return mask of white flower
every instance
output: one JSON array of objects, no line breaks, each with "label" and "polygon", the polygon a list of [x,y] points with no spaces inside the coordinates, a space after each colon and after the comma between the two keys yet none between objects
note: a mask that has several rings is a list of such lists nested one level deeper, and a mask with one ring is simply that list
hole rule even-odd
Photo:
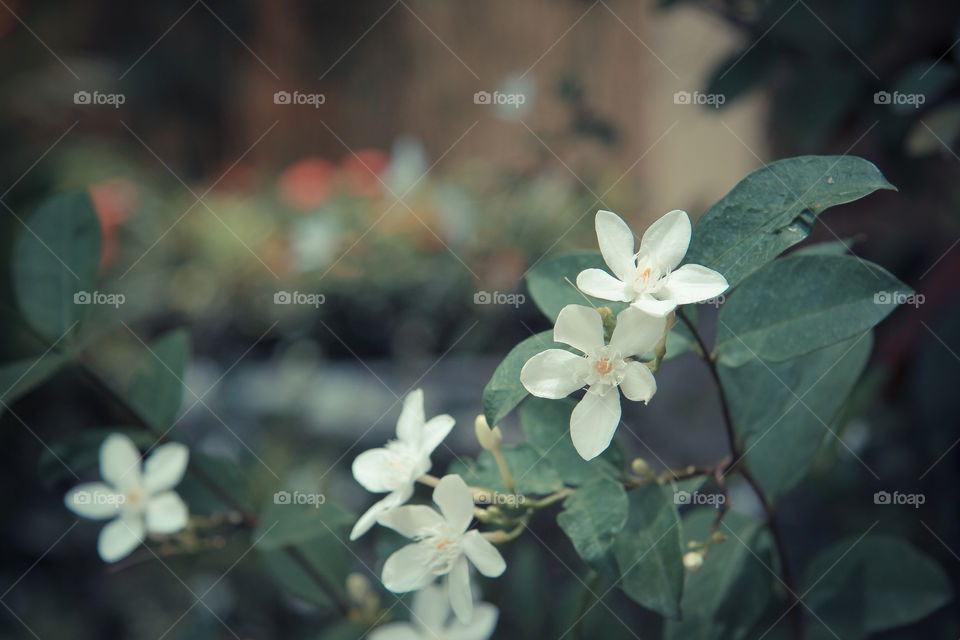
[{"label": "white flower", "polygon": [[578,453],[586,460],[594,458],[607,448],[619,424],[621,412],[619,388],[629,400],[648,402],[656,390],[656,382],[649,368],[641,362],[627,358],[652,351],[663,336],[666,329],[666,318],[645,313],[632,307],[620,312],[609,344],[605,344],[602,319],[598,311],[581,305],[568,305],[560,311],[554,329],[554,341],[569,345],[582,352],[582,356],[560,349],[549,349],[534,356],[525,363],[520,374],[521,383],[534,396],[553,399],[562,398],[586,385],[587,392],[573,410],[570,423],[571,439]]},{"label": "white flower", "polygon": [[439,585],[429,585],[415,594],[411,610],[411,621],[390,623],[377,628],[368,636],[368,640],[489,640],[496,626],[498,617],[498,610],[493,604],[481,603],[475,605],[473,618],[469,624],[465,624],[455,619],[450,621],[450,605],[447,597]]},{"label": "white flower", "polygon": [[146,460],[141,471],[140,453],[130,439],[123,434],[115,433],[108,436],[101,445],[99,456],[101,478],[106,482],[84,483],[70,490],[65,497],[65,505],[77,515],[96,520],[114,518],[101,529],[98,541],[98,553],[105,562],[114,562],[126,556],[144,540],[146,534],[165,535],[178,532],[186,526],[188,518],[188,507],[173,489],[181,480],[187,467],[189,452],[187,447],[178,443],[170,443],[157,447]]},{"label": "white flower", "polygon": [[358,456],[353,462],[352,471],[355,478],[364,488],[373,493],[389,493],[386,497],[376,503],[358,519],[350,535],[351,540],[357,539],[369,530],[376,522],[379,514],[403,504],[412,496],[416,479],[427,473],[431,467],[430,455],[449,433],[455,422],[450,415],[439,415],[426,422],[425,417],[422,389],[411,392],[405,399],[397,425],[397,440],[389,441],[385,447],[368,450]]},{"label": "white flower", "polygon": [[497,549],[476,530],[467,530],[473,518],[474,502],[470,489],[459,475],[448,475],[441,479],[433,493],[433,499],[440,509],[440,513],[430,507],[422,505],[409,505],[390,510],[380,515],[377,521],[418,542],[406,546],[392,554],[385,563],[382,574],[383,585],[391,591],[399,593],[422,589],[439,576],[447,575],[446,590],[451,606],[460,623],[469,624],[472,618],[474,605],[471,591],[468,558],[487,578],[501,575],[506,567],[505,562]]},{"label": "white flower", "polygon": [[600,249],[606,263],[616,277],[600,269],[586,269],[577,276],[577,285],[584,293],[605,300],[629,302],[639,309],[657,315],[667,315],[679,305],[703,301],[716,297],[728,289],[728,283],[720,273],[701,265],[689,264],[677,268],[687,252],[691,237],[691,223],[686,212],[679,210],[671,211],[652,224],[643,235],[638,252],[634,252],[634,235],[624,221],[614,213],[601,210],[596,214],[595,225]]}]

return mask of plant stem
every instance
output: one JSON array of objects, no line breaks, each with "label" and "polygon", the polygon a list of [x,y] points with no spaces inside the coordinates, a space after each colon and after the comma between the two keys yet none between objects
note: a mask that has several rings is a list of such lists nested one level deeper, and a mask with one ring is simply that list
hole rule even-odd
[{"label": "plant stem", "polygon": [[803,640],[803,620],[802,609],[798,606],[799,602],[788,561],[784,540],[773,506],[762,487],[742,461],[743,457],[735,434],[733,421],[725,391],[719,373],[715,359],[697,328],[680,308],[676,313],[688,328],[699,346],[702,356],[716,384],[724,420],[724,425],[732,458],[727,468],[732,469],[735,465],[738,471],[750,486],[761,503],[765,514],[768,527],[773,538],[779,561],[782,581],[787,592],[791,621],[791,635],[796,640]]}]

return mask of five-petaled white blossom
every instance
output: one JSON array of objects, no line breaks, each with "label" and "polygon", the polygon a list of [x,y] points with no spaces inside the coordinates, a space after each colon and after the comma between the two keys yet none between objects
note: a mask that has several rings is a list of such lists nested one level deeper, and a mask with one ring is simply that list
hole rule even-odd
[{"label": "five-petaled white blossom", "polygon": [[399,593],[422,589],[439,576],[446,576],[446,590],[452,610],[460,622],[468,625],[472,620],[474,605],[471,589],[468,559],[486,577],[497,577],[504,572],[506,565],[498,550],[476,530],[468,530],[474,514],[474,502],[470,489],[459,475],[447,475],[440,480],[433,493],[433,499],[440,511],[424,505],[408,505],[389,510],[379,515],[378,522],[416,541],[395,552],[387,560],[382,571],[382,582],[387,589]]},{"label": "five-petaled white blossom", "polygon": [[469,624],[465,624],[456,619],[451,620],[449,600],[440,586],[434,584],[423,588],[415,594],[412,605],[410,622],[394,622],[379,627],[369,634],[368,640],[489,640],[496,626],[498,617],[498,608],[488,603],[475,604],[473,617]]},{"label": "five-petaled white blossom", "polygon": [[416,479],[427,473],[431,467],[430,455],[449,433],[455,422],[451,416],[444,414],[425,421],[423,390],[417,389],[406,396],[396,429],[397,439],[389,442],[383,447],[365,451],[354,460],[352,470],[355,479],[367,490],[374,493],[389,493],[386,497],[377,502],[358,519],[350,534],[350,539],[354,540],[366,533],[376,522],[379,514],[403,504],[412,496]]},{"label": "five-petaled white blossom", "polygon": [[644,363],[628,358],[653,351],[666,330],[666,319],[629,307],[617,315],[617,323],[609,343],[605,344],[602,318],[597,310],[580,305],[567,305],[558,315],[554,330],[554,341],[567,344],[583,353],[578,355],[562,349],[549,349],[534,356],[521,368],[520,379],[526,390],[536,397],[559,399],[587,385],[587,391],[572,412],[570,423],[571,439],[580,456],[589,461],[607,449],[620,422],[621,410],[619,388],[629,400],[648,402],[656,390],[656,382],[651,371]]},{"label": "five-petaled white blossom", "polygon": [[655,315],[667,315],[679,305],[693,303],[711,299],[726,291],[728,284],[723,275],[709,268],[695,264],[687,264],[677,268],[687,252],[691,238],[691,223],[686,212],[679,210],[671,211],[652,224],[643,235],[638,252],[634,252],[635,244],[634,235],[626,223],[614,213],[601,210],[596,215],[595,224],[600,250],[607,265],[614,275],[595,268],[582,271],[577,278],[577,285],[584,293],[606,300],[628,302],[642,310]]},{"label": "five-petaled white blossom", "polygon": [[98,553],[105,562],[114,562],[126,556],[144,540],[146,534],[164,535],[176,533],[186,526],[188,518],[188,507],[173,489],[181,480],[187,467],[189,451],[184,444],[170,443],[157,447],[141,466],[140,453],[131,440],[123,434],[115,433],[108,436],[101,445],[99,454],[100,472],[104,482],[84,483],[70,490],[65,497],[65,504],[71,511],[83,517],[97,520],[114,518],[101,529],[98,541]]}]

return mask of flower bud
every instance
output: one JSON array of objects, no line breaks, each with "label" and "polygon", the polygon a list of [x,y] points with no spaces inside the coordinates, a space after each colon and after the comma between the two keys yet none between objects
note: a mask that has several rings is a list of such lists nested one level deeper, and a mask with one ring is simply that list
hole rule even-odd
[{"label": "flower bud", "polygon": [[653,476],[653,471],[647,462],[641,458],[635,458],[631,464],[631,469],[633,473],[640,477],[647,478]]},{"label": "flower bud", "polygon": [[686,569],[691,572],[696,572],[703,566],[704,558],[701,552],[691,551],[683,555],[683,564]]},{"label": "flower bud", "polygon": [[475,421],[475,430],[476,436],[481,447],[486,450],[492,451],[500,448],[503,440],[502,433],[498,427],[490,428],[484,415],[479,415]]},{"label": "flower bud", "polygon": [[363,604],[373,593],[369,580],[362,574],[354,572],[348,575],[346,579],[346,592],[351,601],[357,604]]},{"label": "flower bud", "polygon": [[714,531],[711,536],[711,543],[724,543],[727,539],[726,535],[720,531]]}]

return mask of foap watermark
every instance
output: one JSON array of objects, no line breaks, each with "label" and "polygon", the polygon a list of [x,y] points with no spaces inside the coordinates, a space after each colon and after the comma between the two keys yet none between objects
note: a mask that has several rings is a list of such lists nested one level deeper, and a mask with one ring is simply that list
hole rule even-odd
[{"label": "foap watermark", "polygon": [[278,291],[274,293],[274,304],[291,305],[308,305],[317,308],[325,302],[325,295],[321,293],[308,293],[296,291],[291,292],[287,291]]},{"label": "foap watermark", "polygon": [[910,506],[918,508],[925,503],[925,494],[919,493],[902,493],[898,491],[889,492],[887,491],[879,491],[874,494],[873,500],[875,505],[889,505]]},{"label": "foap watermark", "polygon": [[910,305],[917,308],[925,302],[925,295],[913,293],[909,294],[899,291],[881,291],[874,294],[874,303],[878,305]]},{"label": "foap watermark", "polygon": [[526,503],[526,496],[519,494],[507,494],[494,491],[491,493],[480,493],[475,496],[475,503],[483,505],[496,505],[512,507],[517,507]]},{"label": "foap watermark", "polygon": [[90,292],[84,291],[79,291],[74,293],[73,299],[74,304],[83,305],[103,305],[112,306],[116,308],[125,303],[125,295],[121,293],[105,293],[97,291]]},{"label": "foap watermark", "polygon": [[889,92],[887,91],[879,91],[874,94],[874,103],[878,105],[898,105],[911,106],[916,109],[925,103],[925,95],[921,93],[902,93],[898,91]]},{"label": "foap watermark", "polygon": [[325,94],[319,93],[306,93],[298,91],[289,92],[281,90],[274,93],[273,100],[276,105],[310,105],[317,109],[326,102]]},{"label": "foap watermark", "polygon": [[516,308],[525,303],[526,297],[524,294],[516,293],[509,294],[496,291],[492,292],[484,291],[479,291],[474,294],[474,304],[483,305],[510,305]]},{"label": "foap watermark", "polygon": [[708,505],[717,508],[726,503],[726,496],[721,493],[703,493],[698,491],[690,492],[683,490],[679,490],[674,493],[674,501],[676,505]]},{"label": "foap watermark", "polygon": [[721,294],[717,296],[700,302],[698,304],[713,306],[714,308],[718,308],[724,304],[726,300],[725,294]]},{"label": "foap watermark", "polygon": [[312,493],[302,492],[298,490],[291,492],[285,490],[281,490],[274,493],[273,499],[275,504],[280,505],[308,505],[316,508],[325,503],[326,499],[324,494],[320,493]]},{"label": "foap watermark", "polygon": [[725,94],[715,93],[705,93],[698,91],[691,92],[685,91],[674,92],[673,101],[675,105],[700,105],[711,106],[717,110],[725,103],[726,99]]},{"label": "foap watermark", "polygon": [[526,102],[526,96],[521,93],[506,93],[498,91],[491,92],[483,91],[479,91],[474,93],[473,99],[475,104],[486,105],[509,105],[518,108]]},{"label": "foap watermark", "polygon": [[85,490],[77,490],[72,493],[70,497],[71,501],[76,505],[109,505],[118,507],[126,502],[126,495],[119,493]]},{"label": "foap watermark", "polygon": [[110,106],[118,108],[127,101],[124,93],[107,93],[96,91],[91,92],[82,90],[74,93],[73,98],[74,104],[79,105],[87,105]]}]

